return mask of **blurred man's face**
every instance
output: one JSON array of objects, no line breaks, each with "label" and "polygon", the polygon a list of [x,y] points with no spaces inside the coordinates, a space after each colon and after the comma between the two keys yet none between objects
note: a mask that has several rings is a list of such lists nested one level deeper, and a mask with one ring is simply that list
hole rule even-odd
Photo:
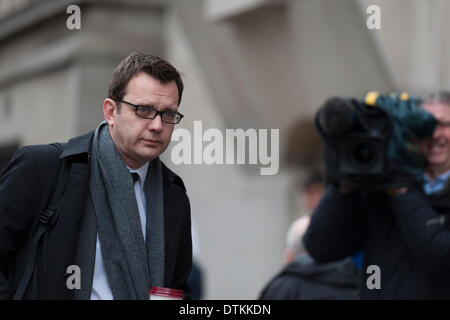
[{"label": "blurred man's face", "polygon": [[[174,124],[162,122],[160,114],[153,119],[146,119],[139,117],[135,114],[135,108],[125,103],[121,102],[120,112],[117,112],[117,103],[107,98],[104,103],[104,113],[109,125],[110,133],[116,147],[126,164],[133,169],[137,169],[149,161],[153,160],[163,153],[169,144],[174,127]],[[169,111],[176,112],[178,108],[178,90],[175,81],[163,84],[158,80],[143,72],[141,72],[131,79],[127,86],[126,93],[122,99],[135,105],[144,106],[150,106],[159,111]]]},{"label": "blurred man's face", "polygon": [[432,177],[446,172],[450,170],[450,106],[437,102],[431,102],[424,105],[423,108],[432,114],[437,120],[438,124],[431,138],[429,138],[422,142],[422,147],[428,160],[428,165],[427,172],[429,172]]}]

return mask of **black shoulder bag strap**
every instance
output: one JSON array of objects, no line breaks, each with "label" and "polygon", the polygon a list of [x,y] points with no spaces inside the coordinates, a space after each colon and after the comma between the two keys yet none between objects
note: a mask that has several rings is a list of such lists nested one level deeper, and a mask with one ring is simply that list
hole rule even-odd
[{"label": "black shoulder bag strap", "polygon": [[[21,278],[16,291],[12,299],[15,300],[20,300],[24,298],[25,291],[29,283],[34,270],[38,247],[40,240],[45,232],[56,223],[58,216],[58,210],[62,202],[66,184],[70,169],[70,164],[67,159],[62,159],[62,161],[58,176],[57,184],[51,201],[49,207],[40,215],[37,228],[32,237],[30,248],[28,252],[28,256],[23,276]],[[63,147],[60,143],[52,144],[62,151]]]}]

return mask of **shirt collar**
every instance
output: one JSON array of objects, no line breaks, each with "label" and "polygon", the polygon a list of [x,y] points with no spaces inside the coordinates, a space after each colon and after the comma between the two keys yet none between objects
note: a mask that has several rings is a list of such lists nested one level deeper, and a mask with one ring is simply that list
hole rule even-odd
[{"label": "shirt collar", "polygon": [[[436,182],[446,182],[450,176],[450,170],[446,172],[440,175],[439,175],[433,179],[433,185]],[[425,182],[429,184],[430,184],[430,179],[429,175],[425,173],[424,176]]]},{"label": "shirt collar", "polygon": [[128,169],[130,173],[134,173],[134,172],[138,174],[140,179],[141,188],[143,188],[147,176],[147,172],[149,167],[149,162],[148,162],[144,164],[144,165],[137,169],[131,169],[131,168],[127,166]]},{"label": "shirt collar", "polygon": [[450,171],[448,171],[434,178],[432,183],[428,174],[424,173],[424,183],[423,185],[425,193],[428,194],[434,193],[440,191],[446,187],[447,181],[450,177]]}]

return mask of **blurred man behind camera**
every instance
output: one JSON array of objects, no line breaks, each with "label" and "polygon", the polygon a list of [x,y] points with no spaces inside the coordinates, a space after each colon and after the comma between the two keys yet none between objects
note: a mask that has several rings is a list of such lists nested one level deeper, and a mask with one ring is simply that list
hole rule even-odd
[{"label": "blurred man behind camera", "polygon": [[259,300],[354,300],[358,298],[359,274],[353,261],[349,258],[334,262],[329,263],[317,264],[315,262],[306,251],[301,240],[310,222],[310,215],[304,215],[293,222],[288,231],[286,238],[286,245],[285,258],[286,266],[265,286],[260,295]]},{"label": "blurred man behind camera", "polygon": [[[448,182],[450,171],[450,92],[439,92],[428,97],[423,104],[423,108],[432,114],[438,120],[433,135],[420,143],[420,148],[428,160],[422,186],[418,187],[411,186],[398,188],[388,193],[383,191],[369,192],[359,189],[350,192],[333,185],[328,186],[324,197],[313,215],[310,226],[303,239],[306,249],[317,262],[325,262],[337,260],[364,250],[364,265],[360,298],[367,299],[450,299],[450,227],[448,221],[450,210],[450,189]],[[379,286],[368,285],[374,275],[379,277]],[[368,266],[379,266],[379,274],[375,275]]]},{"label": "blurred man behind camera", "polygon": [[291,224],[286,235],[286,246],[284,258],[286,265],[281,271],[266,284],[259,297],[260,300],[325,300],[357,299],[359,283],[359,273],[350,257],[340,261],[330,263],[318,264],[317,265],[305,249],[301,239],[305,233],[310,222],[310,215],[315,209],[320,201],[324,191],[324,181],[321,174],[316,172],[311,174],[302,185],[302,197],[307,214],[298,218]]},{"label": "blurred man behind camera", "polygon": [[432,114],[438,121],[438,125],[432,137],[422,143],[422,148],[428,160],[428,164],[425,175],[426,183],[424,188],[426,193],[433,193],[442,189],[443,189],[450,174],[450,92],[440,92],[435,94],[431,94],[426,101],[423,108]]}]

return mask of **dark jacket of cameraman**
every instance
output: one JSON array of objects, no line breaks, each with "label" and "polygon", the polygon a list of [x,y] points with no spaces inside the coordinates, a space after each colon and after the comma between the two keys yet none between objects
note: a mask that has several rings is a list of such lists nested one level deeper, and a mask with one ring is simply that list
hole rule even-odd
[{"label": "dark jacket of cameraman", "polygon": [[[362,271],[361,299],[450,299],[450,229],[449,225],[450,213],[450,190],[447,186],[442,192],[427,196],[419,188],[409,189],[407,193],[393,196],[382,193],[365,193],[361,191],[343,195],[335,186],[329,186],[321,202],[312,217],[310,226],[303,239],[306,249],[317,262],[327,262],[341,259],[352,255],[361,250],[364,252],[364,267]],[[380,267],[380,288],[369,289],[367,285],[371,280],[374,273],[371,268],[367,269],[371,264]]]}]

